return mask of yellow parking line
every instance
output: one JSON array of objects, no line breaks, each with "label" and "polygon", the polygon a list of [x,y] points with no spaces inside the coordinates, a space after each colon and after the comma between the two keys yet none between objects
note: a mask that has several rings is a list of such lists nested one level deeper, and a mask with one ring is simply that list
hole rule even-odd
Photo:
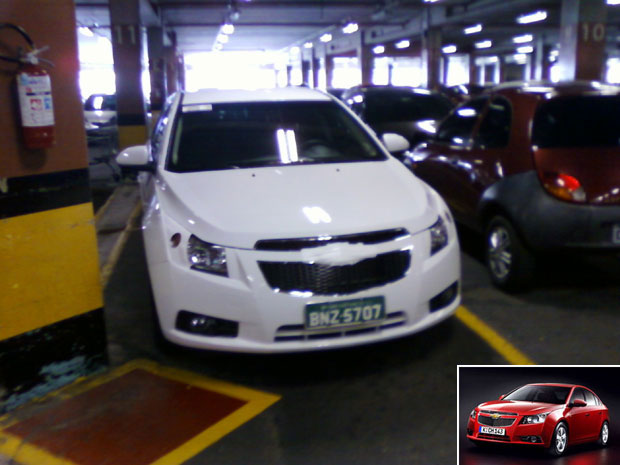
[{"label": "yellow parking line", "polygon": [[535,365],[535,362],[520,351],[508,341],[502,337],[499,333],[462,305],[456,310],[456,317],[465,325],[479,336],[497,352],[511,364],[516,365]]}]

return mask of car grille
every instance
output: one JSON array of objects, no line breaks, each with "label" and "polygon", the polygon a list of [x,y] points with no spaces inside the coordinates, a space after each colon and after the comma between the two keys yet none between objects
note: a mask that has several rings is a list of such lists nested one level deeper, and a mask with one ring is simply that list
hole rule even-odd
[{"label": "car grille", "polygon": [[515,419],[513,418],[500,418],[494,419],[490,417],[479,415],[478,418],[478,423],[489,426],[504,427],[510,426],[514,423]]},{"label": "car grille", "polygon": [[296,262],[273,262],[259,261],[258,263],[267,282],[274,289],[285,292],[295,291],[308,292],[319,295],[349,294],[396,281],[404,276],[410,264],[410,252],[406,250],[384,253],[372,258],[365,259],[355,264],[349,265],[337,266]]},{"label": "car grille", "polygon": [[511,441],[510,437],[506,436],[502,436],[485,434],[480,433],[479,435],[478,433],[478,438],[485,439],[489,439],[498,441],[509,442]]},{"label": "car grille", "polygon": [[297,325],[285,325],[278,328],[275,335],[274,342],[302,341],[306,340],[327,339],[369,334],[379,332],[379,331],[404,325],[406,322],[406,315],[402,312],[394,312],[387,315],[385,320],[350,327],[326,328],[318,330],[306,330],[303,324]]},{"label": "car grille", "polygon": [[497,414],[503,416],[518,416],[518,413],[508,412],[497,411],[487,410],[480,410],[480,413],[485,414]]},{"label": "car grille", "polygon": [[406,236],[410,233],[404,228],[393,229],[356,234],[333,236],[286,239],[260,240],[255,243],[255,250],[284,251],[297,251],[306,248],[310,248],[324,246],[333,243],[340,242],[370,244],[374,244],[392,241],[398,238]]}]

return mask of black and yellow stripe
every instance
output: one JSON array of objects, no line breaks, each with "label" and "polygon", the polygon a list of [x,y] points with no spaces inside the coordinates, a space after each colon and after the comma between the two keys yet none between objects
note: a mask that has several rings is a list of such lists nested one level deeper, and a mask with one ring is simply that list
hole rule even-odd
[{"label": "black and yellow stripe", "polygon": [[[94,366],[105,361],[105,333],[102,310],[103,306],[94,218],[88,183],[88,171],[84,169],[9,179],[4,193],[0,193],[0,261],[3,271],[0,276],[0,391],[5,391],[4,399],[0,396],[0,411],[7,408],[7,399],[12,399],[9,408],[18,396],[28,397],[29,390],[40,392],[50,380],[48,369],[76,371],[77,375],[85,374],[86,366]],[[62,369],[62,364],[74,360],[71,365]],[[64,373],[61,378],[72,375]]]}]

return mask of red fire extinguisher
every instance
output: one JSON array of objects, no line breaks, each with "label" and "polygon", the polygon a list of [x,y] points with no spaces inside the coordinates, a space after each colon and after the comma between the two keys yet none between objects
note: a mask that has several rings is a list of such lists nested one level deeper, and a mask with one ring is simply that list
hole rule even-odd
[{"label": "red fire extinguisher", "polygon": [[25,147],[29,149],[41,149],[53,147],[55,140],[54,115],[50,75],[41,65],[41,61],[48,61],[40,59],[36,56],[46,48],[37,49],[29,35],[20,26],[9,23],[0,23],[0,29],[7,28],[18,32],[28,44],[28,50],[25,54],[21,49],[16,57],[0,56],[3,60],[19,64],[16,77],[16,83],[23,141]]}]

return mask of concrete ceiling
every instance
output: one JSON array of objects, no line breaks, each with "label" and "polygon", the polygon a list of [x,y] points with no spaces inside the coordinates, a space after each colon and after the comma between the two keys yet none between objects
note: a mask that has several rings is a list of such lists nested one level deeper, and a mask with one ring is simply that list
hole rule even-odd
[{"label": "concrete ceiling", "polygon": [[[374,43],[406,37],[415,37],[430,16],[431,24],[442,28],[442,43],[456,44],[460,50],[475,49],[473,43],[486,39],[493,40],[493,49],[480,51],[481,54],[510,53],[515,47],[511,40],[514,35],[529,33],[544,37],[548,45],[556,45],[560,20],[561,0],[441,0],[431,4],[418,0],[158,0],[143,0],[155,14],[146,22],[153,23],[153,18],[158,18],[167,31],[176,35],[178,49],[182,52],[211,50],[220,27],[226,20],[231,20],[236,29],[223,51],[250,50],[278,51],[309,41],[317,42],[323,32],[332,32],[335,43],[342,35],[340,27],[350,21],[358,22],[360,27],[370,33],[365,36],[367,42]],[[109,35],[110,24],[107,0],[76,0],[76,17],[79,25],[96,27],[98,33]],[[615,25],[620,23],[620,6],[608,6],[608,41],[616,42],[618,33]],[[547,21],[530,25],[517,25],[516,16],[542,9],[549,14]],[[464,35],[463,28],[480,22],[484,28],[480,34]]]}]

